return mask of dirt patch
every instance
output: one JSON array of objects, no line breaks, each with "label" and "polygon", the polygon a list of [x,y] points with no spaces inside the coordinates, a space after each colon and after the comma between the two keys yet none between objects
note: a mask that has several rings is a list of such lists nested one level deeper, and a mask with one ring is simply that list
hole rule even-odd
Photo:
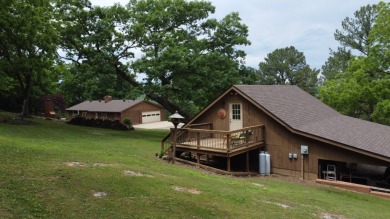
[{"label": "dirt patch", "polygon": [[339,215],[337,215],[329,213],[322,213],[320,217],[323,219],[346,219],[346,217]]},{"label": "dirt patch", "polygon": [[141,177],[154,177],[151,175],[145,174],[133,171],[127,170],[125,170],[124,173],[126,175]]},{"label": "dirt patch", "polygon": [[87,165],[85,163],[79,162],[67,162],[65,163],[67,166],[74,167],[84,167]]},{"label": "dirt patch", "polygon": [[273,204],[279,206],[283,208],[287,208],[286,209],[291,208],[291,206],[281,203],[268,201],[267,201],[263,201],[268,204]]},{"label": "dirt patch", "polygon": [[99,163],[95,163],[91,165],[94,167],[100,167],[113,166],[112,164]]},{"label": "dirt patch", "polygon": [[254,183],[251,184],[253,185],[261,188],[265,188],[266,186],[262,184]]},{"label": "dirt patch", "polygon": [[6,210],[0,209],[0,218],[12,218],[13,215],[11,213],[4,211]]},{"label": "dirt patch", "polygon": [[113,166],[113,164],[97,163],[89,164],[81,162],[73,161],[75,162],[68,162],[64,163],[68,166],[73,167],[85,167],[89,166],[96,167],[100,167]]},{"label": "dirt patch", "polygon": [[197,195],[201,194],[201,191],[200,191],[196,189],[190,189],[178,186],[174,186],[172,187],[175,191],[184,192],[185,192]]},{"label": "dirt patch", "polygon": [[101,198],[107,196],[107,193],[103,192],[94,192],[93,196],[97,198]]}]

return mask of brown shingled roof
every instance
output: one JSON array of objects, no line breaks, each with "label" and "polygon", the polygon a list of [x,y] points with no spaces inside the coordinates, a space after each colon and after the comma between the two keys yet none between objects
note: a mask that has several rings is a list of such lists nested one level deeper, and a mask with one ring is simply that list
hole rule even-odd
[{"label": "brown shingled roof", "polygon": [[106,103],[103,101],[94,100],[92,101],[85,101],[81,103],[66,109],[68,111],[77,111],[77,110],[81,111],[98,112],[121,112],[141,102],[144,102],[141,100],[124,100],[126,101],[120,100],[112,100]]},{"label": "brown shingled roof", "polygon": [[264,108],[267,112],[275,117],[291,129],[332,141],[390,158],[390,126],[383,125],[350,117],[344,116],[296,86],[280,85],[235,85],[234,87],[243,95],[252,100]]}]

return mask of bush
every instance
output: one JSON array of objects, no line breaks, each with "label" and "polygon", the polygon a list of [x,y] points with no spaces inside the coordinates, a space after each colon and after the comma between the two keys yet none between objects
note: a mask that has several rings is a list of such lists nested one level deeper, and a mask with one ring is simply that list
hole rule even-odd
[{"label": "bush", "polygon": [[132,126],[131,120],[129,118],[125,118],[123,121],[123,123],[129,126]]},{"label": "bush", "polygon": [[131,120],[129,118],[125,118],[123,121],[123,123],[127,125],[129,130],[134,130],[133,126],[132,125]]},{"label": "bush", "polygon": [[120,123],[119,120],[111,121],[111,120],[91,119],[87,119],[80,117],[75,117],[69,121],[68,124],[79,125],[85,126],[96,127],[111,129],[118,130],[133,130],[135,129],[131,126]]}]

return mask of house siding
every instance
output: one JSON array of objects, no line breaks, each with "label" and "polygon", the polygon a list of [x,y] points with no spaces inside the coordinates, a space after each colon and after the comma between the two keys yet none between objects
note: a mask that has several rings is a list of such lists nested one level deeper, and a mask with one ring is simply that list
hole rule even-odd
[{"label": "house siding", "polygon": [[[243,127],[265,124],[266,146],[265,150],[271,155],[271,168],[273,173],[276,173],[298,177],[302,177],[302,159],[300,151],[301,144],[309,146],[309,154],[303,156],[303,171],[305,179],[316,179],[320,177],[319,168],[319,159],[353,163],[358,163],[374,165],[390,165],[384,161],[377,159],[318,140],[310,138],[294,133],[245,98],[233,92],[228,93],[217,101],[192,122],[192,124],[203,123],[212,123],[215,130],[229,130],[229,103],[241,103],[243,112]],[[223,108],[226,112],[226,117],[222,119],[218,117],[217,112]],[[297,159],[292,159],[288,157],[289,153],[297,154]]]},{"label": "house siding", "polygon": [[146,102],[142,102],[132,107],[125,110],[121,113],[121,122],[123,122],[123,119],[127,118],[131,118],[130,119],[133,125],[142,123],[142,112],[155,111],[160,111],[160,120],[163,120],[164,118],[163,112],[164,114],[164,112],[162,108],[156,105]]},{"label": "house siding", "polygon": [[85,111],[87,113],[86,114],[85,118],[90,119],[95,119],[96,117],[96,113],[98,113],[98,119],[102,119],[104,114],[108,115],[107,116],[106,119],[113,120],[118,120],[122,123],[125,118],[130,118],[131,121],[133,125],[136,124],[140,124],[142,121],[142,112],[155,111],[159,111],[160,113],[160,120],[164,120],[164,112],[163,108],[157,105],[144,101],[143,101],[121,112],[94,112],[78,110],[79,111],[69,110],[67,112],[67,118],[70,119],[73,117],[74,113],[78,113],[81,117]]}]

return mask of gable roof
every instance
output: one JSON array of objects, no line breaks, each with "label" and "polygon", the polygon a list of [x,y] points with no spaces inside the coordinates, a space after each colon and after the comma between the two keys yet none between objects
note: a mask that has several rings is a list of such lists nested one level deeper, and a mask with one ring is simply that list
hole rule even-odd
[{"label": "gable roof", "polygon": [[150,103],[149,101],[141,100],[112,100],[106,103],[105,104],[104,100],[98,101],[99,100],[94,100],[92,101],[85,101],[76,105],[66,109],[68,111],[79,111],[100,112],[121,112],[142,102],[146,102]]},{"label": "gable roof", "polygon": [[303,133],[305,133],[345,145],[390,158],[390,126],[383,125],[350,117],[341,114],[296,86],[282,85],[236,85],[231,88],[235,90],[246,98],[250,99],[263,108],[266,112],[288,128]]},{"label": "gable roof", "polygon": [[390,126],[383,125],[342,115],[338,112],[296,86],[282,85],[237,85],[232,88],[247,98],[251,99],[256,103],[262,107],[270,114],[290,129],[305,133],[366,151],[370,152],[390,158]]}]

